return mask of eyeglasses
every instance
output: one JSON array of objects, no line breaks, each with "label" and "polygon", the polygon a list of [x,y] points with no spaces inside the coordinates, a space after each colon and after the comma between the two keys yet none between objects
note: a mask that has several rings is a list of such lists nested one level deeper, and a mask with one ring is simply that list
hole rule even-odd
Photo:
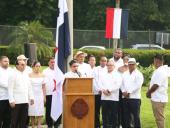
[{"label": "eyeglasses", "polygon": [[71,66],[74,67],[78,67],[78,65],[73,65],[75,66]]},{"label": "eyeglasses", "polygon": [[107,62],[107,60],[101,60],[101,62]]},{"label": "eyeglasses", "polygon": [[25,66],[25,64],[19,64],[19,66]]},{"label": "eyeglasses", "polygon": [[113,65],[106,65],[109,66],[115,66]]}]

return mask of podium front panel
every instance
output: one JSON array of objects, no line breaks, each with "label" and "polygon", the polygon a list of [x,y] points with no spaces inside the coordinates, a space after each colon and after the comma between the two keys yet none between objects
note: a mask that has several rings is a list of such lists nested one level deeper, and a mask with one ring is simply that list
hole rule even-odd
[{"label": "podium front panel", "polygon": [[92,92],[92,78],[66,78],[64,84],[63,91],[63,102],[64,100],[63,107],[63,128],[94,128],[94,111],[95,107],[94,100],[94,96]]},{"label": "podium front panel", "polygon": [[[65,96],[64,99],[65,102],[64,103],[63,120],[63,128],[94,128],[94,108],[95,110],[94,101],[94,95],[85,95],[87,96],[83,95],[82,96],[80,95],[75,96],[77,95],[72,96],[74,95],[67,95],[69,96]],[[77,99],[83,99],[88,105],[88,111],[87,115],[86,115],[80,119],[73,115],[72,110],[71,112],[71,108],[73,104]]]}]

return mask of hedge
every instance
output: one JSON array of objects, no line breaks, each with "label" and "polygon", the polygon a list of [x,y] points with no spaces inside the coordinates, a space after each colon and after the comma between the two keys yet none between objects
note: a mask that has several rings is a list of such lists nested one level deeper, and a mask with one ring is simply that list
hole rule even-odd
[{"label": "hedge", "polygon": [[[132,57],[136,58],[136,59],[139,63],[140,65],[144,67],[148,67],[153,63],[153,59],[154,55],[159,54],[161,54],[165,56],[165,63],[169,65],[170,65],[170,50],[141,50],[127,49],[123,49],[123,53],[129,54]],[[83,51],[89,54],[93,54],[92,55],[96,56],[97,60],[97,63],[101,55],[104,55],[108,57],[106,58],[112,58],[113,56],[113,50],[111,49],[107,49],[109,50],[102,51],[86,50]],[[78,50],[74,50],[74,54],[76,51]]]},{"label": "hedge", "polygon": [[[146,67],[150,66],[153,62],[153,58],[155,54],[161,54],[165,55],[165,60],[168,65],[170,65],[170,50],[139,50],[127,49],[123,49],[123,52],[128,54],[132,56],[133,57],[135,57],[138,62],[139,62],[141,66]],[[113,55],[113,51],[112,49],[108,49],[104,51],[87,50],[85,50],[83,51],[89,54],[94,54],[92,55],[96,56],[97,62],[98,64],[100,56],[105,55],[109,58],[111,58]],[[12,53],[8,51],[8,47],[6,46],[0,46],[0,55],[5,55],[9,57],[11,62],[11,64],[15,64],[14,63],[18,54],[16,50],[16,54],[15,55],[13,51],[13,54],[9,54]],[[47,65],[48,61],[49,58],[46,56],[38,56],[38,60],[43,64],[41,65]],[[74,53],[76,53],[77,49],[74,49]],[[55,48],[51,48],[52,51]]]}]

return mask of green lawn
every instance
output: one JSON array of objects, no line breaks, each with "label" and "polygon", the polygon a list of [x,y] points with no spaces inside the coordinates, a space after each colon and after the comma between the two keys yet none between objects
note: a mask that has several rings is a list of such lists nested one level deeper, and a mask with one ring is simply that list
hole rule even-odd
[{"label": "green lawn", "polygon": [[[151,105],[150,100],[146,98],[145,94],[147,90],[147,87],[143,87],[142,90],[142,98],[141,113],[141,118],[142,128],[156,128],[156,125],[152,111],[152,109]],[[166,113],[165,119],[166,117],[166,128],[170,128],[170,123],[167,122],[170,120],[170,105],[168,102],[167,104],[165,113]],[[169,98],[170,100],[170,89],[168,90]]]}]

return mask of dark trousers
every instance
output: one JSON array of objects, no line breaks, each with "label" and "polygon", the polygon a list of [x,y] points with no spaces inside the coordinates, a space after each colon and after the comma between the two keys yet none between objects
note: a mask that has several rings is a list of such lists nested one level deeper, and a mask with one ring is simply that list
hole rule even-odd
[{"label": "dark trousers", "polygon": [[125,99],[127,98],[123,99],[123,108],[124,122],[125,124],[123,128],[131,128],[131,126],[132,128],[131,123],[135,126],[132,127],[136,128],[141,128],[140,117],[140,112],[141,100],[139,99]]},{"label": "dark trousers", "polygon": [[10,128],[11,116],[11,109],[9,105],[9,101],[7,100],[0,100],[0,128]]},{"label": "dark trousers", "polygon": [[124,119],[123,112],[123,107],[122,94],[121,90],[119,90],[119,105],[118,110],[119,108],[118,113],[118,118],[117,127],[119,128],[121,125],[122,127],[126,124],[124,124],[124,120],[123,117]]},{"label": "dark trousers", "polygon": [[12,108],[11,119],[11,128],[26,128],[27,127],[27,123],[28,109],[28,104],[26,103],[22,104],[16,104],[14,108]]},{"label": "dark trousers", "polygon": [[95,95],[95,128],[100,128],[100,115],[101,101],[101,95]]},{"label": "dark trousers", "polygon": [[118,105],[119,103],[120,102],[116,101],[102,100],[102,114],[103,124],[103,128],[116,128],[117,126],[118,109]]},{"label": "dark trousers", "polygon": [[48,128],[54,127],[53,126],[53,124],[55,128],[59,128],[57,127],[61,124],[61,120],[62,116],[60,116],[56,122],[53,122],[53,119],[51,117],[51,107],[52,99],[52,95],[47,95],[46,98],[46,121]]}]

